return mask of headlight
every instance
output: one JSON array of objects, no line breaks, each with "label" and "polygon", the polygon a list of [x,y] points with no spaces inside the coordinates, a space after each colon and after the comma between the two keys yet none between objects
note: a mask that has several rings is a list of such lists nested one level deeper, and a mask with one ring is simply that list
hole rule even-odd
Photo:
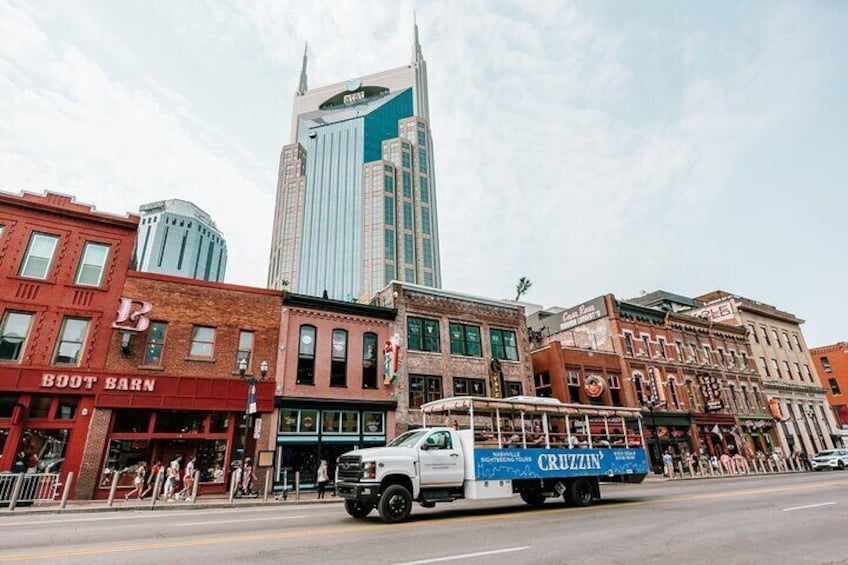
[{"label": "headlight", "polygon": [[376,479],[376,462],[370,461],[363,463],[362,473],[361,477],[364,479]]}]

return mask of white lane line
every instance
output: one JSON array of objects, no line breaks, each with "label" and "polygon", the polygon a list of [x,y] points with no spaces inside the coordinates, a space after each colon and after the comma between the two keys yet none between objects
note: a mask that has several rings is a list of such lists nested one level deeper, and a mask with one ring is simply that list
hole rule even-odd
[{"label": "white lane line", "polygon": [[793,507],[783,509],[784,512],[812,508],[820,507],[824,506],[835,505],[837,502],[826,502],[808,505]]},{"label": "white lane line", "polygon": [[503,549],[479,552],[449,556],[437,558],[422,560],[400,563],[396,565],[417,565],[463,559],[513,552],[522,551],[527,549],[531,546],[521,546],[519,547],[507,548]]},{"label": "white lane line", "polygon": [[257,518],[230,520],[222,520],[180,523],[174,524],[177,526],[193,526],[204,525],[227,524],[249,522],[285,520],[300,519],[307,517],[304,515],[297,515],[295,516],[276,516]]}]

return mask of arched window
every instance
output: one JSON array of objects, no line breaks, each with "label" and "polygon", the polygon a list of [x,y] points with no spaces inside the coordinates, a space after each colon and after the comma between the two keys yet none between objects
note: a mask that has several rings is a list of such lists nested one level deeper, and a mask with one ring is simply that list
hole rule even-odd
[{"label": "arched window", "polygon": [[314,385],[315,365],[315,356],[316,328],[311,325],[301,325],[300,330],[298,352],[298,361],[296,383],[299,384]]},{"label": "arched window", "polygon": [[667,380],[667,385],[671,402],[673,408],[679,410],[681,406],[678,388],[675,375],[670,375]]},{"label": "arched window", "polygon": [[332,333],[331,366],[330,386],[347,387],[347,365],[348,331],[340,329],[335,329]]},{"label": "arched window", "polygon": [[374,389],[378,388],[377,369],[377,347],[378,339],[377,334],[369,332],[363,335],[363,368],[362,387],[366,389]]}]

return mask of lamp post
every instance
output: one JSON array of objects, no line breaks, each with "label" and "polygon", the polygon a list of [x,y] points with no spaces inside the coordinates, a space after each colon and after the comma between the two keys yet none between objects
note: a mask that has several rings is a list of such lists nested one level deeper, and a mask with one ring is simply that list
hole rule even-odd
[{"label": "lamp post", "polygon": [[[246,373],[248,366],[247,358],[243,358],[239,360],[238,368],[239,378],[248,382],[248,390],[247,403],[245,413],[245,427],[243,441],[242,474],[245,471],[248,454],[248,436],[250,428],[250,415],[256,412],[256,406],[255,389],[257,381],[256,377],[252,374],[248,375]],[[260,380],[265,380],[269,367],[267,361],[262,361],[260,365]]]}]

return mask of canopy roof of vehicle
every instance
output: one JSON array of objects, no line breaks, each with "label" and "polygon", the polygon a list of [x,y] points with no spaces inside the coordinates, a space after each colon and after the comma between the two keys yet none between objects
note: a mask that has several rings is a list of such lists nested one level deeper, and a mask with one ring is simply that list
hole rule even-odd
[{"label": "canopy roof of vehicle", "polygon": [[539,413],[584,416],[641,418],[641,412],[638,408],[615,407],[562,403],[557,399],[522,396],[505,398],[496,398],[459,396],[445,398],[427,403],[421,406],[422,412],[426,414],[438,414],[450,411],[462,412],[479,411],[483,412],[496,410],[507,411],[518,411],[528,413]]}]

